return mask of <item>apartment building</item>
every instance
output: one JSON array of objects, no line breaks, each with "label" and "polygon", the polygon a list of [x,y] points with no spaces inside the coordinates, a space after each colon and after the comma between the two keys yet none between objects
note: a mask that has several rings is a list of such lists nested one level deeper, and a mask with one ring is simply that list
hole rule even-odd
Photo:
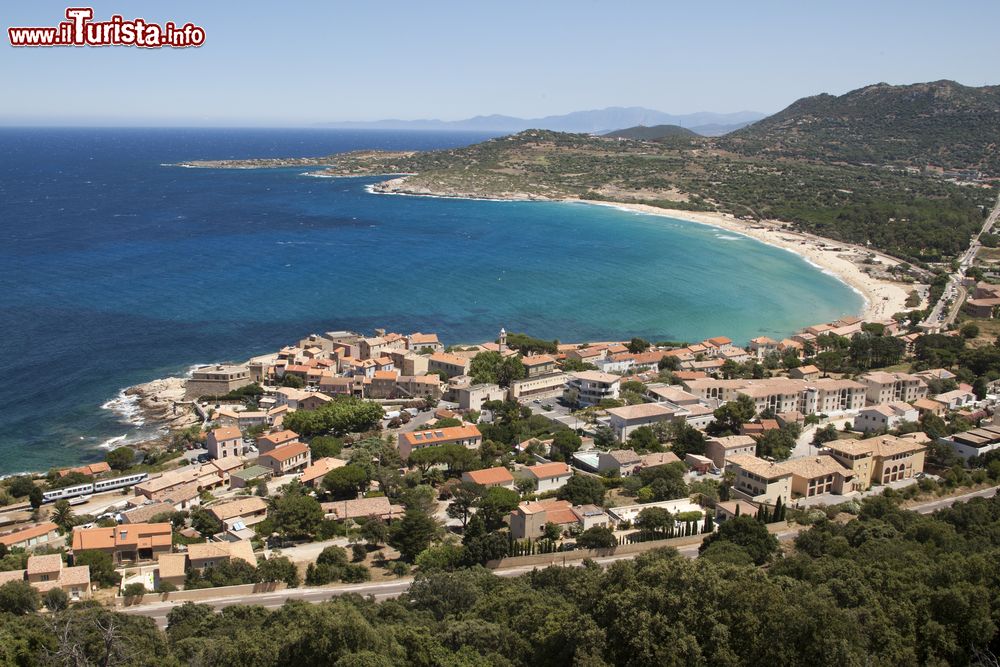
[{"label": "apartment building", "polygon": [[929,438],[921,432],[899,437],[888,435],[883,435],[861,440],[835,440],[824,445],[830,455],[840,463],[854,472],[855,488],[863,491],[874,485],[883,485],[895,481],[912,478],[918,473],[923,471],[925,455]]},{"label": "apartment building", "polygon": [[924,379],[916,375],[904,373],[893,373],[881,371],[874,371],[866,374],[859,379],[866,387],[866,398],[868,403],[872,405],[882,405],[898,401],[909,403],[927,396],[928,388]]},{"label": "apartment building", "polygon": [[584,371],[569,374],[563,397],[570,401],[575,395],[577,404],[584,406],[596,405],[605,399],[619,399],[621,377],[598,371]]}]

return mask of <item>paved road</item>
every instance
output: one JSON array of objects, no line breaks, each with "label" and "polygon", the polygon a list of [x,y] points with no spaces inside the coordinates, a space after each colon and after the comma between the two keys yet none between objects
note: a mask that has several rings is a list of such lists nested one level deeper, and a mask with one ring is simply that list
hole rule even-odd
[{"label": "paved road", "polygon": [[943,328],[950,325],[956,318],[966,294],[965,290],[961,284],[967,269],[971,267],[981,246],[980,239],[981,235],[988,232],[1000,218],[1000,195],[997,202],[987,217],[982,227],[972,239],[969,247],[959,260],[959,269],[952,274],[941,298],[934,305],[928,317],[920,325],[926,328]]},{"label": "paved road", "polygon": [[[311,587],[302,587],[271,593],[221,597],[203,602],[217,609],[238,605],[250,604],[271,608],[281,607],[287,600],[301,600],[313,603],[322,602],[341,595],[355,593],[381,600],[401,596],[413,582],[413,577],[404,577],[394,581],[319,588]],[[943,508],[978,497],[988,498],[997,494],[999,486],[924,503],[908,508],[919,513],[928,514]],[[160,628],[165,628],[168,612],[183,603],[173,602],[155,602],[125,609],[125,613],[152,618]],[[507,577],[519,576],[530,572],[538,566],[531,565],[494,570],[496,576]],[[796,526],[775,534],[779,541],[786,542],[792,540],[805,526]],[[594,559],[597,563],[605,566],[617,561],[631,559],[639,554],[625,554]],[[681,547],[677,550],[681,555],[696,559],[699,544]],[[581,566],[581,560],[564,562],[568,566]]]}]

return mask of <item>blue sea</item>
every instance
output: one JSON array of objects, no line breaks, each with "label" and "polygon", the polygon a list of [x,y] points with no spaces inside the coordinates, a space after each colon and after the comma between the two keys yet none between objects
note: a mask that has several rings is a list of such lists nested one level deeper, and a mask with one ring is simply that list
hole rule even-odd
[{"label": "blue sea", "polygon": [[245,359],[295,341],[308,333],[339,329],[437,332],[446,343],[491,340],[500,328],[566,341],[627,338],[694,340],[722,334],[743,342],[756,335],[782,336],[806,325],[861,311],[862,297],[791,253],[712,227],[585,204],[475,201],[370,194],[365,188],[378,178],[309,178],[302,169],[256,170],[203,170],[164,166],[182,160],[319,155],[361,148],[426,149],[460,146],[487,138],[483,134],[308,130],[132,129],[0,129],[0,402],[5,416],[0,434],[0,474],[102,458],[101,445],[125,435],[125,442],[147,436],[152,427],[136,425],[120,410],[102,408],[126,386],[185,371],[193,364]]}]

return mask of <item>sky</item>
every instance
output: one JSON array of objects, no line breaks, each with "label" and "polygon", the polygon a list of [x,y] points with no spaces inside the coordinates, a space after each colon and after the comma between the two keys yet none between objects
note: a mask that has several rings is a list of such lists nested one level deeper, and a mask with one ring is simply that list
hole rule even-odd
[{"label": "sky", "polygon": [[5,33],[9,26],[53,26],[63,19],[67,4],[43,0],[4,3],[0,52],[0,125],[309,126],[330,121],[435,118],[450,120],[495,113],[529,118],[611,106],[641,106],[670,113],[757,111],[772,114],[803,96],[825,92],[840,94],[879,81],[899,84],[948,78],[973,86],[1000,83],[999,1],[864,0],[667,2],[600,2],[596,0],[415,1],[314,1],[94,0],[95,20],[106,20],[113,14],[155,22],[196,23],[207,31],[203,47],[186,49],[141,49],[130,47],[12,48]]}]

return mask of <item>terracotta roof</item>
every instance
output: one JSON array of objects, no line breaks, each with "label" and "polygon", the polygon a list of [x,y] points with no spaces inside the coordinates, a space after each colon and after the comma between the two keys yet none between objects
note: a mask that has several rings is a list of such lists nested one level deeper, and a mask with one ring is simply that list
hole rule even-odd
[{"label": "terracotta roof", "polygon": [[242,439],[242,434],[239,428],[233,427],[221,427],[213,430],[211,434],[217,442],[226,440],[237,439]]},{"label": "terracotta roof", "polygon": [[539,354],[530,356],[522,357],[521,361],[526,366],[534,366],[548,364],[554,364],[555,360],[552,356],[545,354]]},{"label": "terracotta roof", "polygon": [[27,559],[27,570],[28,575],[43,573],[56,572],[61,571],[63,564],[62,558],[60,554],[48,554],[44,555],[32,556]]},{"label": "terracotta roof", "polygon": [[680,462],[680,458],[672,452],[664,452],[660,453],[652,453],[641,456],[641,465],[644,467],[655,467],[657,466]]},{"label": "terracotta roof", "polygon": [[495,467],[491,468],[471,471],[464,473],[474,483],[485,486],[507,484],[513,482],[513,476],[507,468],[503,467]]},{"label": "terracotta roof", "polygon": [[786,461],[781,465],[784,469],[799,477],[810,479],[835,474],[839,474],[845,477],[853,477],[853,472],[843,466],[831,456],[821,455],[822,456],[808,457]]},{"label": "terracotta roof", "polygon": [[158,556],[159,577],[164,578],[168,578],[181,577],[185,575],[185,571],[187,555],[183,553],[163,553]]},{"label": "terracotta roof", "polygon": [[745,435],[734,435],[732,436],[724,436],[711,438],[709,442],[714,442],[720,444],[725,450],[752,446],[756,446],[756,442],[752,437]]},{"label": "terracotta roof", "polygon": [[267,444],[272,444],[276,446],[285,443],[297,440],[300,436],[292,430],[284,430],[277,432],[268,434],[257,438],[258,448],[261,442]]},{"label": "terracotta roof", "polygon": [[172,538],[172,528],[171,523],[141,524],[123,524],[119,526],[105,528],[101,527],[87,529],[75,528],[72,537],[72,547],[75,551],[93,549],[112,549],[125,547],[134,548],[149,548],[157,546],[170,546]]},{"label": "terracotta roof", "polygon": [[528,515],[540,512],[548,512],[562,510],[570,510],[571,504],[568,500],[547,499],[538,501],[522,501],[514,511],[519,511]]},{"label": "terracotta roof", "polygon": [[322,507],[328,515],[332,515],[339,520],[360,518],[370,516],[384,517],[390,515],[402,515],[405,510],[400,507],[392,505],[387,497],[381,496],[368,498],[322,503]]},{"label": "terracotta roof", "polygon": [[346,461],[332,457],[324,457],[315,461],[301,473],[299,481],[304,484],[308,483],[323,477],[332,470],[347,465]]},{"label": "terracotta roof", "polygon": [[409,432],[401,434],[404,439],[412,445],[418,445],[431,443],[446,442],[453,440],[460,440],[478,437],[481,437],[481,433],[475,425],[461,425],[463,426],[447,427],[423,431],[419,431]]},{"label": "terracotta roof", "polygon": [[784,468],[781,464],[769,462],[752,455],[735,455],[728,458],[727,463],[738,467],[748,472],[768,480],[790,476],[792,473]]},{"label": "terracotta roof", "polygon": [[145,523],[157,515],[174,511],[174,507],[171,503],[160,502],[141,506],[122,514],[127,519],[126,523],[134,524],[139,523]]},{"label": "terracotta roof", "polygon": [[889,435],[884,435],[862,440],[837,440],[825,443],[825,447],[833,451],[851,455],[862,455],[866,454],[885,457],[910,452],[917,452],[926,448],[923,444],[914,440],[905,438],[899,438]]},{"label": "terracotta roof", "polygon": [[605,453],[608,455],[620,464],[626,464],[635,463],[641,461],[640,455],[632,449],[616,449]]},{"label": "terracotta roof", "polygon": [[257,563],[250,540],[241,540],[234,542],[217,542],[195,543],[187,545],[188,558],[193,561],[220,558],[238,558],[244,560],[255,567]]},{"label": "terracotta roof", "polygon": [[269,458],[278,461],[285,461],[305,453],[309,452],[309,448],[305,443],[297,442],[289,442],[289,443],[281,445],[270,451],[262,454],[260,458]]},{"label": "terracotta roof", "polygon": [[56,524],[49,522],[45,522],[1,535],[0,536],[0,543],[9,546],[47,534],[58,529]]},{"label": "terracotta roof", "polygon": [[59,477],[64,477],[69,474],[74,473],[80,473],[86,475],[92,476],[111,471],[110,465],[106,462],[102,461],[77,467],[63,469],[58,471]]},{"label": "terracotta roof", "polygon": [[566,463],[560,462],[551,462],[553,463],[540,464],[525,468],[525,471],[537,479],[549,479],[570,474],[570,468]]},{"label": "terracotta roof", "polygon": [[262,498],[255,496],[248,496],[233,501],[213,506],[209,508],[209,512],[216,516],[219,520],[224,521],[231,518],[252,514],[267,510],[267,502]]},{"label": "terracotta roof", "polygon": [[436,352],[429,357],[429,361],[450,365],[465,367],[468,363],[467,359],[449,353],[441,352]]},{"label": "terracotta roof", "polygon": [[607,409],[607,413],[624,420],[638,419],[642,419],[654,417],[669,418],[675,415],[676,411],[659,403],[642,403]]}]

